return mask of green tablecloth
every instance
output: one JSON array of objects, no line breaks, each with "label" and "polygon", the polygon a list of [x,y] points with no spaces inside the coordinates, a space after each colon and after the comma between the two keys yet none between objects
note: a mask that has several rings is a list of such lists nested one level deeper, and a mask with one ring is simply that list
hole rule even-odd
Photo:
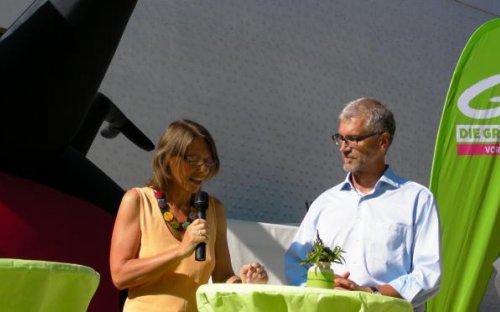
[{"label": "green tablecloth", "polygon": [[204,284],[197,290],[197,303],[199,312],[206,312],[223,311],[232,312],[236,311],[289,312],[297,311],[304,312],[310,311],[319,312],[327,312],[338,311],[347,312],[352,311],[375,312],[409,312],[413,311],[412,305],[405,300],[362,292],[351,291],[277,285],[233,284]]},{"label": "green tablecloth", "polygon": [[0,311],[7,312],[19,311],[28,312],[32,311],[41,312],[71,312],[86,311],[99,283],[100,275],[90,267],[75,264],[33,260],[9,259],[0,259]]}]

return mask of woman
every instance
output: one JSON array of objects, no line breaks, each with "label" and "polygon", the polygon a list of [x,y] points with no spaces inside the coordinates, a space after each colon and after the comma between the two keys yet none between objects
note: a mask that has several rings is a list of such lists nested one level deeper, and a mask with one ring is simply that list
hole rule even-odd
[{"label": "woman", "polygon": [[[268,277],[264,267],[257,263],[243,265],[237,277],[233,272],[226,237],[226,219],[222,203],[213,197],[209,197],[206,219],[196,219],[196,212],[192,203],[194,195],[199,192],[204,181],[216,175],[219,169],[219,160],[214,141],[206,129],[193,121],[181,120],[172,123],[163,134],[154,153],[152,178],[145,187],[128,190],[122,200],[116,218],[112,238],[110,256],[110,266],[113,283],[119,289],[128,289],[128,294],[123,311],[196,311],[196,291],[199,286],[208,282],[211,276],[214,283],[267,283]],[[194,250],[199,243],[206,243],[206,261],[195,261]]]}]

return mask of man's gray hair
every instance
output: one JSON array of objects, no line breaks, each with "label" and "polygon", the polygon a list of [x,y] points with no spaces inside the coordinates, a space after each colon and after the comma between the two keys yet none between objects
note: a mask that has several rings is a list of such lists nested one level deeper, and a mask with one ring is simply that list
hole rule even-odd
[{"label": "man's gray hair", "polygon": [[362,117],[366,117],[367,121],[365,126],[367,130],[371,131],[388,132],[390,135],[390,142],[391,144],[395,134],[396,125],[393,113],[385,105],[375,98],[363,97],[352,101],[347,104],[339,115],[339,120],[352,119]]}]

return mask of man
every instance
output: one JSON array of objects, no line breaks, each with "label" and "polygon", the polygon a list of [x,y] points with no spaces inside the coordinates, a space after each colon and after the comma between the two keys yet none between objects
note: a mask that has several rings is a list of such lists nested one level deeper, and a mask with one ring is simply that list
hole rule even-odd
[{"label": "man", "polygon": [[347,177],[343,182],[321,194],[311,205],[299,228],[295,237],[285,255],[285,273],[288,283],[292,285],[304,285],[306,281],[307,267],[297,264],[308,255],[318,232],[323,242],[331,248],[339,246],[346,251],[343,255],[345,264],[332,264],[335,274],[334,286],[355,291],[362,291],[406,299],[414,305],[415,311],[424,311],[426,301],[436,293],[439,287],[441,271],[440,264],[440,237],[439,218],[435,200],[431,192],[423,186],[396,175],[385,162],[385,157],[395,134],[395,122],[392,112],[376,99],[370,98],[360,98],[347,104],[340,115],[338,133],[333,136],[333,140],[339,147]]}]

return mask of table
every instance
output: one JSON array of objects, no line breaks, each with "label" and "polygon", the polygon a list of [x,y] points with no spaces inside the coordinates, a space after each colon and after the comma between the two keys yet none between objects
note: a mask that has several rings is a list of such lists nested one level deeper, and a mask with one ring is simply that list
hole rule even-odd
[{"label": "table", "polygon": [[412,305],[405,300],[362,292],[331,289],[277,285],[231,284],[214,284],[201,285],[197,292],[197,303],[199,312],[213,312],[226,311],[230,312],[239,311],[254,311],[291,312],[296,311],[305,312],[309,311],[322,312],[340,311],[345,312],[355,311],[372,312],[409,312],[413,311]]},{"label": "table", "polygon": [[0,262],[0,311],[49,312],[69,311],[73,312],[86,311],[99,283],[100,275],[90,267],[76,264],[36,260],[10,259],[2,258]]}]

